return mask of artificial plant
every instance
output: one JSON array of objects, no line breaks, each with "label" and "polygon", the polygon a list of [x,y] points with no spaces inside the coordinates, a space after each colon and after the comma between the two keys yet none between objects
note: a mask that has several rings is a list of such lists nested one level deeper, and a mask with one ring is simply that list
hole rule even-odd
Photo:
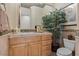
[{"label": "artificial plant", "polygon": [[58,10],[56,10],[52,12],[51,11],[49,15],[46,15],[42,17],[43,21],[43,28],[47,31],[51,32],[53,34],[55,41],[55,43],[59,43],[58,40],[59,42],[60,36],[60,31],[61,27],[60,27],[62,23],[65,23],[66,21],[65,15],[66,17],[66,15],[64,11]]},{"label": "artificial plant", "polygon": [[0,32],[0,37],[2,34],[2,32]]}]

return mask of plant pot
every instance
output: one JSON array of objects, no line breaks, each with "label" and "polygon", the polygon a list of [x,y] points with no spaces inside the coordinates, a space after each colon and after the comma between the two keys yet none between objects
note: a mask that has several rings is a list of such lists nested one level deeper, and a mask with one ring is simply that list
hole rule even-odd
[{"label": "plant pot", "polygon": [[56,45],[52,45],[52,51],[55,52],[56,52],[59,47],[59,44],[54,44]]},{"label": "plant pot", "polygon": [[0,32],[0,37],[2,34],[2,32]]}]

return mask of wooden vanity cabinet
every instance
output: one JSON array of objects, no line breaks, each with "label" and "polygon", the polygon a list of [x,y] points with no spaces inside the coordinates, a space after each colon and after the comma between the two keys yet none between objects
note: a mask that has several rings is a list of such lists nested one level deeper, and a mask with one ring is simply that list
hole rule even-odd
[{"label": "wooden vanity cabinet", "polygon": [[51,35],[42,35],[42,56],[46,56],[50,55],[52,51],[51,50],[52,37]]},{"label": "wooden vanity cabinet", "polygon": [[19,45],[14,45],[10,47],[10,55],[13,56],[24,56],[25,54],[25,44],[17,44]]},{"label": "wooden vanity cabinet", "polygon": [[9,55],[14,56],[23,56],[28,55],[28,42],[26,45],[26,41],[24,37],[11,37],[13,38],[9,38]]},{"label": "wooden vanity cabinet", "polygon": [[[47,56],[51,54],[51,41],[52,43],[51,36],[49,35],[45,35],[47,36],[43,35],[39,36],[41,35],[36,35],[34,36],[22,37],[18,37],[14,38],[16,37],[10,38],[9,42],[10,40],[10,44],[9,47],[10,45],[9,51],[9,55],[14,56]],[[47,37],[48,37],[48,38],[47,39]]]},{"label": "wooden vanity cabinet", "polygon": [[41,56],[41,44],[39,43],[32,43],[34,44],[30,44],[29,47],[29,56]]},{"label": "wooden vanity cabinet", "polygon": [[28,45],[23,44],[20,44],[12,46],[9,48],[9,55],[14,56],[28,56],[29,55],[28,50]]},{"label": "wooden vanity cabinet", "polygon": [[30,42],[29,40],[29,56],[41,56],[41,36],[39,35],[35,35],[37,36],[33,36],[29,38]]}]

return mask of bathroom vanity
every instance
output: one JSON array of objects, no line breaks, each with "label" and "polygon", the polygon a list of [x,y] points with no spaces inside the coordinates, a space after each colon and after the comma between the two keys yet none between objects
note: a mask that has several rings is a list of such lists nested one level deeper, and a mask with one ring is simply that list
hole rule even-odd
[{"label": "bathroom vanity", "polygon": [[8,50],[9,54],[9,55],[14,56],[46,56],[51,54],[51,48],[52,38],[52,34],[47,32],[42,33],[32,32],[28,32],[26,33],[19,33],[13,34],[9,36],[9,52]]}]

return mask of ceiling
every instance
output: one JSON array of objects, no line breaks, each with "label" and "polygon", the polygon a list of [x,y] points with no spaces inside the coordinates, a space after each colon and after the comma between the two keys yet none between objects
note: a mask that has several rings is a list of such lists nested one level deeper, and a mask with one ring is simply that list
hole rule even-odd
[{"label": "ceiling", "polygon": [[24,7],[28,8],[32,6],[34,6],[43,7],[44,5],[45,4],[35,3],[22,3],[21,6]]},{"label": "ceiling", "polygon": [[50,6],[57,9],[63,8],[68,5],[72,3],[22,3],[21,6],[26,8],[30,8],[32,6],[37,6],[42,8],[46,5]]},{"label": "ceiling", "polygon": [[21,6],[23,7],[30,8],[32,6],[37,6],[42,8],[43,7],[46,5],[52,6],[53,8],[54,3],[22,3]]}]

